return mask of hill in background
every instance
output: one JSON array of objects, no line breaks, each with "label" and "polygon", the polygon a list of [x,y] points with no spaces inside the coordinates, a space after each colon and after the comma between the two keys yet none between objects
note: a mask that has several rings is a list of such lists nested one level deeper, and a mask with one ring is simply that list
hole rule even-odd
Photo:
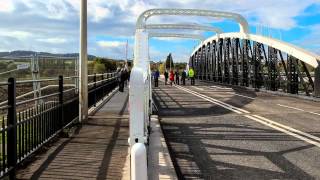
[{"label": "hill in background", "polygon": [[[22,50],[16,50],[18,51],[4,52],[0,52],[0,58],[7,57],[11,58],[18,57],[27,56],[31,56],[37,53],[38,55],[43,56],[50,56],[67,57],[78,57],[78,53],[73,53],[57,54],[45,52],[26,51]],[[96,58],[96,56],[92,55],[88,55],[89,60],[92,60]]]}]

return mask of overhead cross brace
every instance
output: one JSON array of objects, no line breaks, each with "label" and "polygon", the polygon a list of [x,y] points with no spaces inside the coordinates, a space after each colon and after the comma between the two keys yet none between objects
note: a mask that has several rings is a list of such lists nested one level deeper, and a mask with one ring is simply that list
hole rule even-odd
[{"label": "overhead cross brace", "polygon": [[146,29],[188,29],[195,30],[208,31],[213,32],[217,34],[219,34],[223,33],[222,29],[216,27],[200,25],[198,24],[147,24],[146,27]]},{"label": "overhead cross brace", "polygon": [[192,39],[196,39],[202,41],[206,40],[205,39],[205,37],[200,35],[192,34],[170,33],[149,33],[149,39],[155,37],[168,37],[181,38]]}]

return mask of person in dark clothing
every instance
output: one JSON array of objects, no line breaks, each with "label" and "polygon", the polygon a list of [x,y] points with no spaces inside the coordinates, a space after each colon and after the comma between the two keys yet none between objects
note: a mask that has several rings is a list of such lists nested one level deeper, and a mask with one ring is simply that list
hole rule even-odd
[{"label": "person in dark clothing", "polygon": [[165,84],[166,86],[168,81],[169,75],[167,69],[164,73],[165,79]]},{"label": "person in dark clothing", "polygon": [[129,69],[128,71],[128,77],[127,78],[129,84],[130,81],[130,75],[131,71]]},{"label": "person in dark clothing", "polygon": [[128,70],[125,68],[123,68],[123,74],[124,72],[123,78],[124,82],[124,86],[127,86],[128,74]]},{"label": "person in dark clothing", "polygon": [[116,78],[118,85],[120,91],[121,77],[121,68],[117,68],[116,74]]},{"label": "person in dark clothing", "polygon": [[159,70],[156,70],[154,74],[154,86],[157,87],[158,87],[158,78],[160,77],[160,73]]},{"label": "person in dark clothing", "polygon": [[126,73],[124,67],[123,70],[122,68],[120,72],[119,75],[120,73],[119,82],[119,90],[120,92],[124,92],[124,86],[126,79]]},{"label": "person in dark clothing", "polygon": [[177,85],[179,85],[179,71],[177,69],[175,72],[175,77],[176,79],[175,80]]},{"label": "person in dark clothing", "polygon": [[182,85],[185,85],[185,80],[187,75],[186,71],[182,71],[181,79],[182,83]]}]

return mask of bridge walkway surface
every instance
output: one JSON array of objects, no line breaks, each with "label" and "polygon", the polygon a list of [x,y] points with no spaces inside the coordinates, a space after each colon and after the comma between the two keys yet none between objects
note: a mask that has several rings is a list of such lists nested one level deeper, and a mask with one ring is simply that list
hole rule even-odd
[{"label": "bridge walkway surface", "polygon": [[87,121],[83,123],[82,127],[77,129],[75,133],[69,138],[61,138],[49,146],[47,151],[39,154],[34,157],[32,162],[17,172],[17,179],[122,179],[123,174],[122,173],[125,166],[128,153],[128,142],[127,140],[129,135],[128,118],[128,88],[122,93],[118,92],[97,112],[93,115],[89,117]]},{"label": "bridge walkway surface", "polygon": [[170,86],[160,82],[159,87],[153,89],[153,98],[159,110],[159,117],[162,128],[177,175],[179,179],[307,179],[320,179],[320,103],[296,98],[276,95],[248,90],[241,88],[233,88],[215,84],[196,81],[196,86],[187,86]]}]

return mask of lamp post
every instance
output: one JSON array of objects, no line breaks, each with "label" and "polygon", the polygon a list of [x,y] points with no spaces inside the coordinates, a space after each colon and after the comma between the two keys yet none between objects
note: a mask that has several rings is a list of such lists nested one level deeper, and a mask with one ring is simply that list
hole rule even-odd
[{"label": "lamp post", "polygon": [[88,117],[88,80],[87,59],[87,0],[81,0],[80,11],[80,38],[79,67],[79,96],[79,122],[83,122],[82,121],[87,119]]}]

